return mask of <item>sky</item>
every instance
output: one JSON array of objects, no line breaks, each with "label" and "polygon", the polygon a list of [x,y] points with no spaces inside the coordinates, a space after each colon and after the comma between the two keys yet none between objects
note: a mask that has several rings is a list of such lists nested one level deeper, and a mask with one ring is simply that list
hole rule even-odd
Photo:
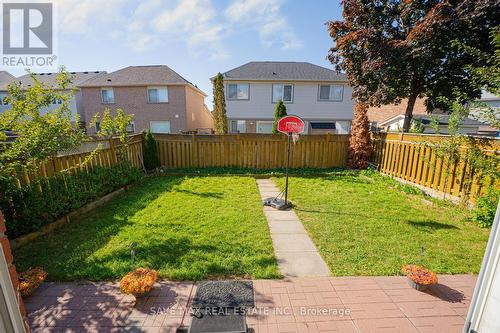
[{"label": "sky", "polygon": [[[332,41],[327,32],[325,22],[341,18],[340,1],[316,0],[132,0],[52,0],[56,5],[57,14],[58,62],[69,71],[87,71],[104,70],[110,72],[131,65],[167,65],[208,94],[205,102],[211,109],[212,101],[212,86],[209,79],[217,73],[226,71],[251,61],[303,61],[332,68],[326,57]],[[11,72],[15,75],[25,74],[20,70]]]}]

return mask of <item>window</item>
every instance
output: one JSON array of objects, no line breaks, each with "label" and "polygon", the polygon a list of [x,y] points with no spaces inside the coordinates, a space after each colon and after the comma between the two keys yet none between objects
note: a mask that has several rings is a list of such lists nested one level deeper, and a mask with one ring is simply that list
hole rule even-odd
[{"label": "window", "polygon": [[160,88],[148,88],[148,103],[167,103],[168,101],[168,91],[167,87],[162,87]]},{"label": "window", "polygon": [[256,130],[257,133],[266,134],[270,134],[272,133],[273,123],[272,121],[257,121]]},{"label": "window", "polygon": [[237,84],[228,84],[227,87],[227,95],[229,100],[245,100],[249,99],[249,84],[239,83]]},{"label": "window", "polygon": [[1,92],[3,93],[0,93],[0,105],[9,105],[8,101],[7,100],[8,95],[9,94]]},{"label": "window", "polygon": [[166,134],[171,133],[170,130],[170,121],[151,121],[150,124],[150,128],[152,133],[161,133]]},{"label": "window", "polygon": [[129,133],[134,133],[135,131],[135,124],[136,123],[132,122],[126,125],[126,132]]},{"label": "window", "polygon": [[312,129],[331,130],[335,130],[336,128],[335,122],[311,122],[310,124]]},{"label": "window", "polygon": [[57,98],[53,98],[51,101],[51,104],[55,105],[59,104],[63,104],[61,103],[63,102],[61,98],[55,99]]},{"label": "window", "polygon": [[319,100],[326,101],[342,101],[343,97],[343,85],[339,85],[335,84],[333,85],[320,85],[319,90]]},{"label": "window", "polygon": [[114,92],[112,88],[103,88],[102,90],[101,88],[101,93],[102,103],[114,103]]},{"label": "window", "polygon": [[232,120],[231,123],[231,132],[234,133],[245,133],[246,131],[246,121],[244,120]]},{"label": "window", "polygon": [[293,95],[293,85],[291,84],[273,84],[272,93],[272,101],[273,103],[277,103],[280,99],[284,102],[287,103],[292,103]]}]

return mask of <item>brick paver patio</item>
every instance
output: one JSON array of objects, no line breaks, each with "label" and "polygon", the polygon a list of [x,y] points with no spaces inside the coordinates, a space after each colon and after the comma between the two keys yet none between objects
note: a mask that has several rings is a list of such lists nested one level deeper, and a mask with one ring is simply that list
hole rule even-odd
[{"label": "brick paver patio", "polygon": [[[297,278],[282,280],[254,280],[255,307],[247,313],[247,324],[256,332],[359,332],[392,332],[396,333],[413,332],[461,332],[477,276],[467,275],[444,276],[439,276],[440,283],[428,292],[419,292],[409,287],[404,277],[347,277]],[[159,283],[151,293],[136,304],[133,297],[121,294],[116,283],[107,282],[86,284],[66,283],[46,283],[32,296],[25,300],[33,332],[174,332],[180,324],[190,325],[189,303],[196,289],[196,283],[163,281]]]}]

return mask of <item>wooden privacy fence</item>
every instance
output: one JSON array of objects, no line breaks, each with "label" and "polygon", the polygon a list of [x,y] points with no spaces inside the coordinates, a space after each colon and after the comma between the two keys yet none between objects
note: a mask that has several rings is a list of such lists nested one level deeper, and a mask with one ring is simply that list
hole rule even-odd
[{"label": "wooden privacy fence", "polygon": [[[373,152],[371,161],[375,164],[379,171],[385,174],[440,192],[443,196],[448,195],[458,198],[462,198],[468,195],[472,202],[486,191],[488,186],[499,186],[498,180],[494,185],[491,179],[482,179],[482,175],[475,171],[463,161],[454,162],[446,157],[439,157],[432,146],[433,142],[445,140],[447,136],[443,135],[410,134],[396,133],[378,133],[372,135]],[[489,154],[500,154],[500,141],[496,139],[487,139],[486,145],[481,148]],[[472,180],[466,177],[472,175]],[[483,185],[486,181],[487,187]]]},{"label": "wooden privacy fence", "polygon": [[[17,177],[21,184],[29,184],[31,180],[39,176],[46,177],[54,176],[59,172],[67,170],[71,172],[87,170],[93,166],[110,167],[117,164],[118,160],[118,153],[122,145],[117,137],[109,140],[98,140],[94,143],[100,143],[103,148],[99,149],[86,163],[84,163],[91,152],[85,152],[73,154],[61,155],[50,159],[42,164],[38,174],[30,174],[25,170],[18,171]],[[142,168],[143,162],[143,134],[137,134],[131,136],[128,143],[127,152],[128,158],[132,165],[136,167]]]},{"label": "wooden privacy fence", "polygon": [[[258,134],[201,135],[156,134],[155,138],[157,142],[161,166],[168,168],[234,167],[241,168],[271,169],[285,167],[287,147],[287,139],[284,135]],[[349,135],[338,135],[327,134],[323,135],[308,135],[300,136],[299,140],[293,145],[290,162],[291,168],[316,168],[345,167],[346,165]]]}]

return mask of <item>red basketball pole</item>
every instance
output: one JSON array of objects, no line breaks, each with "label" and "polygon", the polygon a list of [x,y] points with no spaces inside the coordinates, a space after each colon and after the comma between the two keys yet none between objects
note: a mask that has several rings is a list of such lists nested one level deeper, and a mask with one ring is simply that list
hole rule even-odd
[{"label": "red basketball pole", "polygon": [[288,133],[288,146],[287,155],[286,174],[285,193],[285,203],[287,206],[288,202],[287,198],[288,196],[289,170],[289,166],[291,147],[291,143],[292,133]]}]

